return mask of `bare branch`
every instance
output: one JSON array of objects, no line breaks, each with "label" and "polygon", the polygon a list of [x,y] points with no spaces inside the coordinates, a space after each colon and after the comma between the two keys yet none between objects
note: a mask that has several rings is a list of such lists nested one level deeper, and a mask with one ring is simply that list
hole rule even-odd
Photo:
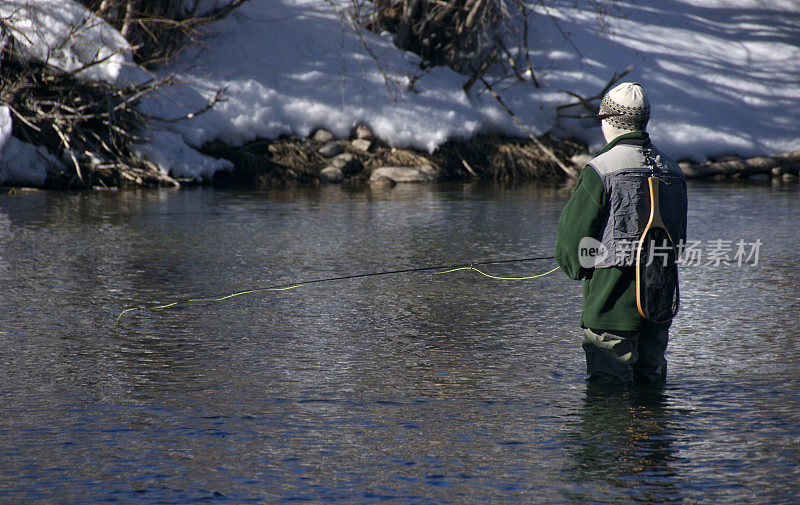
[{"label": "bare branch", "polygon": [[73,163],[77,176],[79,180],[83,181],[83,177],[80,169],[80,165],[72,150],[68,137],[63,133],[56,122],[51,123],[53,128],[61,140],[63,144],[65,152],[68,153]]},{"label": "bare branch", "polygon": [[496,58],[499,52],[499,48],[495,48],[490,54],[473,73],[469,80],[464,84],[463,88],[466,93],[471,88],[478,79],[482,79],[483,76],[489,68]]},{"label": "bare branch", "polygon": [[522,123],[516,115],[505,103],[500,96],[494,91],[489,83],[483,77],[479,78],[487,90],[506,111],[517,125],[527,134],[540,150],[546,154],[567,176],[574,179],[579,175],[575,169],[566,165],[546,146]]},{"label": "bare branch", "polygon": [[120,32],[123,36],[127,38],[129,34],[133,23],[134,11],[134,4],[133,0],[127,0],[126,5],[124,18]]},{"label": "bare branch", "polygon": [[[566,117],[579,118],[596,117],[598,106],[594,105],[592,102],[602,99],[609,90],[618,82],[631,71],[635,68],[631,65],[620,73],[615,72],[611,78],[600,92],[593,96],[585,98],[574,92],[564,90],[560,90],[578,100],[575,102],[560,105],[556,107],[558,117]],[[587,111],[587,114],[563,114],[559,111],[572,107],[581,107]]]}]

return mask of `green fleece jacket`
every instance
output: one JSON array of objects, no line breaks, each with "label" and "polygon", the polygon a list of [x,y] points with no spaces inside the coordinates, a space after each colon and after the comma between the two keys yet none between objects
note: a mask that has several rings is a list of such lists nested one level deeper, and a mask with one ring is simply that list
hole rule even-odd
[{"label": "green fleece jacket", "polygon": [[[563,209],[557,227],[555,257],[561,269],[572,279],[585,279],[583,289],[583,307],[580,325],[591,329],[609,331],[629,331],[647,328],[669,328],[670,322],[658,324],[647,321],[638,313],[635,290],[635,271],[633,267],[618,267],[586,269],[581,266],[579,258],[579,241],[585,237],[598,237],[609,213],[608,198],[600,176],[591,166],[587,166],[582,172],[570,199]],[[616,138],[596,154],[602,154],[624,139],[645,140],[649,137],[646,132],[633,132]]]}]

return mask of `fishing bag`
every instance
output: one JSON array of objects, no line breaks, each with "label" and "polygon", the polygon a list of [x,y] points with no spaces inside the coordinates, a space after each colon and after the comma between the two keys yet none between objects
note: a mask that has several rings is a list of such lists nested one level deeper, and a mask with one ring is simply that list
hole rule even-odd
[{"label": "fishing bag", "polygon": [[661,323],[669,321],[678,313],[680,298],[677,266],[678,252],[676,246],[662,220],[659,208],[659,186],[661,182],[658,177],[653,176],[648,178],[650,198],[650,214],[648,222],[637,245],[635,266],[636,276],[636,298],[638,310],[641,316],[652,322]]}]

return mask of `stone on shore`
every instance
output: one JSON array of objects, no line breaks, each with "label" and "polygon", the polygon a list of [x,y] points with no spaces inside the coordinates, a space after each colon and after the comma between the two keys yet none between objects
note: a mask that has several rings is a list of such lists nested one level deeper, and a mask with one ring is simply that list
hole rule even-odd
[{"label": "stone on shore", "polygon": [[319,176],[320,181],[334,183],[338,183],[343,180],[344,176],[342,169],[334,166],[327,166],[320,171]]},{"label": "stone on shore", "polygon": [[356,156],[351,153],[341,153],[330,160],[328,164],[329,166],[337,168],[341,170],[345,177],[350,177],[363,171],[363,166],[361,161]]},{"label": "stone on shore", "polygon": [[335,139],[332,133],[322,128],[321,129],[316,130],[312,137],[313,140],[321,144],[325,144]]},{"label": "stone on shore", "polygon": [[382,178],[387,178],[397,183],[416,182],[424,182],[435,181],[438,177],[437,171],[430,165],[416,167],[381,167],[372,171],[370,178],[370,184]]},{"label": "stone on shore", "polygon": [[366,123],[360,122],[354,126],[351,136],[356,139],[365,139],[369,140],[373,139],[374,135],[371,129]]},{"label": "stone on shore", "polygon": [[350,144],[353,149],[360,152],[367,152],[371,145],[371,141],[364,139],[353,139]]},{"label": "stone on shore", "polygon": [[321,155],[329,158],[337,155],[342,153],[343,149],[342,145],[338,142],[334,141],[329,141],[317,150]]},{"label": "stone on shore", "polygon": [[337,168],[343,169],[350,164],[355,160],[355,156],[351,153],[342,153],[335,156],[331,159],[329,164]]},{"label": "stone on shore", "polygon": [[588,164],[593,158],[590,154],[586,153],[577,153],[571,157],[569,161],[571,162],[573,166],[578,168],[579,171]]},{"label": "stone on shore", "polygon": [[371,187],[384,188],[388,188],[396,186],[397,183],[394,180],[384,176],[378,176],[380,177],[370,179],[369,184]]}]

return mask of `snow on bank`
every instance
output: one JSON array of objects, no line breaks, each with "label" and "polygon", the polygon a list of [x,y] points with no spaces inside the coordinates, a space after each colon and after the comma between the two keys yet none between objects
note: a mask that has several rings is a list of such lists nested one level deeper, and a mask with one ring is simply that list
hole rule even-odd
[{"label": "snow on bank", "polygon": [[[72,0],[1,0],[0,5],[0,18],[3,22],[0,47],[4,47],[12,39],[21,56],[30,60],[44,63],[63,72],[73,74],[76,79],[93,82],[110,82],[119,84],[140,83],[150,78],[146,72],[133,63],[130,44],[116,29],[80,4]],[[30,144],[12,136],[12,125],[9,108],[4,106],[0,108],[0,183],[39,186],[45,182],[49,168],[62,166],[61,162],[43,147]]]},{"label": "snow on bank", "polygon": [[[799,148],[800,86],[800,7],[786,0],[650,0],[600,3],[589,0],[555,0],[532,10],[529,48],[542,88],[521,82],[500,93],[532,131],[575,135],[598,147],[603,141],[594,120],[557,120],[554,107],[572,101],[565,89],[588,97],[598,93],[614,72],[635,65],[626,79],[641,82],[648,89],[653,107],[650,131],[661,147],[676,157],[704,158],[727,153],[743,155],[774,154]],[[505,112],[486,93],[478,94],[480,83],[467,95],[461,87],[467,78],[443,67],[421,72],[417,57],[394,48],[389,37],[362,32],[368,50],[354,31],[342,22],[327,2],[319,0],[276,0],[246,3],[237,13],[213,25],[205,47],[187,51],[174,68],[189,87],[173,90],[162,99],[148,103],[146,109],[172,117],[199,108],[220,88],[225,88],[227,100],[209,112],[182,123],[178,130],[191,146],[217,139],[236,145],[258,137],[273,137],[287,133],[306,135],[315,127],[323,126],[344,137],[353,123],[365,119],[390,144],[432,150],[449,138],[465,138],[484,130],[523,135]],[[603,31],[597,27],[597,6],[606,8]]]},{"label": "snow on bank", "polygon": [[[232,15],[210,28],[219,32],[205,40],[208,46],[185,53],[180,63],[192,69],[178,74],[198,93],[191,97],[182,91],[150,107],[154,112],[168,110],[174,115],[199,108],[221,88],[225,88],[227,100],[208,112],[182,124],[181,132],[193,146],[216,138],[235,145],[260,137],[273,138],[285,133],[308,134],[314,127],[323,126],[340,136],[346,136],[354,122],[367,120],[377,135],[395,144],[432,150],[450,137],[470,137],[485,124],[501,124],[505,119],[489,97],[471,99],[460,89],[465,77],[443,68],[432,69],[409,91],[410,83],[420,72],[417,57],[394,47],[390,39],[363,32],[374,58],[368,53],[356,33],[343,23],[326,2],[319,0],[248,2]],[[534,123],[542,122],[546,113],[541,110]],[[176,109],[169,98],[187,106]]]},{"label": "snow on bank", "polygon": [[229,160],[212,158],[204,155],[187,145],[179,135],[168,131],[160,130],[151,130],[149,134],[150,140],[144,143],[131,146],[133,152],[156,165],[165,174],[177,179],[204,180],[211,180],[215,172],[219,170],[231,170],[234,166]]},{"label": "snow on bank", "polygon": [[116,29],[80,4],[72,0],[3,0],[0,4],[0,18],[24,56],[50,65],[68,73],[75,73],[75,77],[93,81],[116,81],[126,69],[133,67],[130,44]]},{"label": "snow on bank", "polygon": [[[176,73],[183,83],[144,99],[142,111],[171,120],[201,109],[223,88],[225,99],[210,110],[185,121],[151,124],[150,142],[137,147],[138,152],[177,178],[209,179],[216,170],[231,168],[228,162],[203,156],[191,148],[216,139],[236,146],[259,137],[271,138],[290,133],[304,135],[321,126],[344,138],[354,123],[366,120],[377,135],[395,146],[433,150],[449,139],[463,139],[485,131],[524,136],[505,111],[477,83],[468,94],[461,87],[468,78],[443,67],[420,71],[418,57],[395,48],[389,34],[357,33],[341,19],[326,0],[272,0],[268,2],[248,2],[230,16],[211,25],[203,46],[191,48],[162,73]],[[528,82],[498,87],[504,100],[533,132],[579,137],[597,149],[603,141],[596,121],[557,118],[556,107],[573,101],[566,90],[590,97],[598,93],[613,74],[633,64],[634,69],[625,79],[641,82],[649,92],[652,105],[651,134],[661,148],[676,157],[700,160],[722,154],[754,155],[775,154],[800,148],[800,7],[792,0],[649,0],[609,2],[593,0],[548,0],[545,7],[537,3],[531,8],[529,48],[541,89]],[[95,61],[79,73],[89,80],[143,79],[143,72],[131,63],[129,45],[117,31],[72,0],[7,0],[0,2],[0,16],[13,20],[11,34],[27,55],[72,73]],[[36,184],[46,174],[46,163],[58,161],[8,135],[9,125],[0,124],[0,140],[9,136],[0,158],[0,181]]]},{"label": "snow on bank", "polygon": [[[597,35],[596,20],[587,9],[564,2],[539,14],[552,15],[553,22],[545,47],[552,48],[562,38],[555,30],[555,23],[572,35],[572,39],[585,58],[582,67],[574,54],[560,62],[546,78],[550,85],[570,87],[594,95],[598,83],[629,64],[636,65],[629,77],[646,85],[653,107],[649,131],[663,148],[677,157],[689,157],[699,160],[721,154],[770,155],[800,148],[800,5],[786,0],[651,0],[639,2],[615,2],[608,18],[608,38]],[[536,62],[545,67],[550,50],[536,55]]]},{"label": "snow on bank", "polygon": [[60,163],[43,148],[31,145],[16,138],[11,135],[11,112],[7,106],[0,106],[0,153],[0,183],[40,186],[45,182],[48,166]]}]

